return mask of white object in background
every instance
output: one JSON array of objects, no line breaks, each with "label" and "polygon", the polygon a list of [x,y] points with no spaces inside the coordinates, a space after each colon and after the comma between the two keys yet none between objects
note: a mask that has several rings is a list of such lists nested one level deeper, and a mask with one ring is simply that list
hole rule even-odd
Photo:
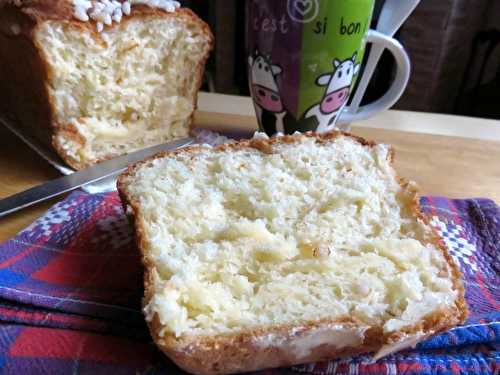
[{"label": "white object in background", "polygon": [[387,36],[374,30],[369,30],[367,34],[367,43],[377,44],[381,45],[383,49],[387,48],[392,54],[396,61],[396,75],[392,84],[388,91],[380,98],[374,102],[361,107],[355,112],[351,111],[349,106],[345,107],[344,111],[342,112],[338,121],[339,128],[343,130],[348,130],[350,126],[346,126],[355,121],[363,120],[373,116],[377,113],[390,108],[400,98],[408,83],[411,69],[409,57],[401,44],[395,39]]},{"label": "white object in background", "polygon": [[[390,103],[389,107],[393,105],[399,98],[402,94],[408,82],[406,82],[401,92],[395,100],[387,100],[392,98],[387,98],[382,102],[378,101],[374,102],[375,106],[364,108],[359,106],[366,92],[367,88],[372,76],[386,46],[381,43],[373,43],[368,59],[354,96],[351,101],[351,103],[340,116],[339,123],[343,124],[358,120],[366,119],[365,110],[381,110],[377,108],[385,106]],[[407,19],[420,2],[420,0],[386,0],[377,24],[376,31],[388,37],[392,38],[398,30]],[[393,85],[397,84],[397,76]],[[396,88],[393,94],[397,94]]]}]

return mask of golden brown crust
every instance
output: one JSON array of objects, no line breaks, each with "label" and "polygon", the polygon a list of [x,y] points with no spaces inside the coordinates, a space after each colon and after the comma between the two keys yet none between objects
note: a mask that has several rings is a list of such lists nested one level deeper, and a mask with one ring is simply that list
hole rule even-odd
[{"label": "golden brown crust", "polygon": [[[314,362],[371,352],[380,351],[383,347],[389,354],[391,345],[411,339],[413,345],[431,335],[445,330],[464,322],[467,312],[460,272],[432,227],[428,226],[429,230],[429,242],[435,244],[443,254],[448,266],[452,271],[453,284],[458,293],[458,297],[454,306],[443,308],[430,314],[414,325],[405,327],[396,333],[384,334],[382,327],[365,327],[362,342],[355,346],[339,347],[339,341],[321,342],[309,351],[299,355],[293,351],[295,344],[308,335],[317,335],[326,331],[331,333],[341,326],[347,333],[355,327],[363,328],[362,324],[349,317],[288,325],[254,328],[235,333],[210,336],[196,336],[179,338],[169,335],[161,336],[162,326],[157,315],[148,323],[153,339],[160,349],[180,367],[195,374],[218,374],[243,372],[276,367],[284,367],[302,363]],[[183,149],[160,153],[132,166],[118,178],[117,187],[126,211],[131,216],[135,229],[137,245],[142,254],[142,259],[145,269],[145,294],[143,302],[145,307],[153,295],[153,263],[147,253],[144,222],[140,212],[139,204],[127,193],[127,180],[142,166],[156,159],[174,156],[183,153],[195,153],[203,149],[202,146],[192,146]],[[253,148],[269,154],[272,144],[297,142],[302,137],[315,137],[318,142],[325,142],[343,135],[351,137],[364,146],[373,147],[375,143],[347,133],[335,132],[316,134],[310,132],[299,136],[285,136],[278,138],[245,140],[235,143],[219,145],[211,150],[215,152]],[[400,179],[400,184],[409,204],[408,210],[417,219],[429,223],[420,208],[417,191],[413,184]],[[395,152],[391,147],[388,158],[393,162]],[[273,339],[266,341],[266,336]]]},{"label": "golden brown crust", "polygon": [[73,16],[73,4],[71,0],[0,0],[0,9],[10,7],[14,8],[36,21],[51,20],[56,20],[71,19]]},{"label": "golden brown crust", "polygon": [[[109,155],[105,158],[94,160],[80,160],[74,157],[63,148],[56,138],[62,136],[66,139],[79,144],[84,144],[84,139],[74,125],[56,123],[55,107],[49,94],[48,87],[52,73],[42,51],[35,42],[36,29],[45,21],[64,21],[68,27],[76,28],[91,34],[97,43],[105,43],[101,36],[96,30],[95,21],[81,22],[73,17],[73,6],[71,0],[24,0],[17,6],[17,0],[0,0],[0,114],[9,116],[17,126],[31,134],[48,147],[52,147],[67,164],[78,170],[93,164],[119,155]],[[141,5],[133,7],[132,15],[123,18],[120,24],[115,23],[106,29],[122,26],[133,19],[142,18],[146,19],[175,17],[183,19],[188,23],[194,24],[209,37],[209,47],[203,59],[199,63],[195,74],[196,90],[192,99],[196,106],[198,91],[202,83],[205,64],[214,45],[214,39],[208,25],[194,14],[190,9],[182,8],[170,13],[156,8]],[[193,114],[189,119],[188,128],[192,128]]]},{"label": "golden brown crust", "polygon": [[71,0],[0,0],[0,12],[7,8],[15,8],[19,12],[27,16],[36,22],[47,20],[68,20],[73,18],[73,4]]},{"label": "golden brown crust", "polygon": [[438,312],[430,315],[423,321],[416,325],[407,329],[402,329],[402,332],[407,333],[418,331],[428,332],[433,327],[441,327],[438,331],[443,331],[450,328],[455,325],[463,323],[467,317],[467,306],[465,300],[465,292],[463,284],[461,271],[450,255],[443,241],[436,230],[431,226],[429,218],[422,211],[418,191],[416,185],[402,178],[398,178],[403,191],[411,198],[407,201],[411,204],[407,209],[416,219],[425,223],[429,230],[427,241],[435,245],[443,255],[451,272],[454,289],[458,291],[458,297],[455,304],[456,310],[460,315],[453,317],[448,315],[449,312],[445,311]]},{"label": "golden brown crust", "polygon": [[[240,140],[239,142],[222,144],[210,149],[214,152],[234,150],[238,150],[246,148],[254,148],[268,154],[271,146],[277,143],[292,143],[297,142],[300,138],[295,135],[284,135],[284,136],[266,139],[261,139],[257,138]],[[118,183],[118,187],[120,187],[120,181],[126,177],[131,175],[139,168],[143,165],[153,160],[176,155],[180,153],[195,153],[206,148],[202,145],[192,145],[194,146],[185,147],[177,150],[161,152],[131,166],[120,177]],[[345,132],[331,131],[333,132],[323,133],[306,132],[301,134],[302,137],[312,137],[317,139],[317,142],[323,142],[334,139],[342,135],[347,136],[355,140],[359,143],[364,146],[372,147],[377,145],[375,142],[366,140],[361,137]],[[393,154],[391,150],[389,154]]]},{"label": "golden brown crust", "polygon": [[[51,20],[56,21],[69,21],[82,27],[92,29],[94,32],[96,29],[94,20],[86,22],[77,20],[74,16],[74,6],[72,0],[0,0],[0,11],[11,9],[18,13],[24,14],[28,17],[35,23]],[[183,14],[196,18],[198,23],[198,18],[189,8],[180,8],[173,12],[168,12],[158,8],[155,8],[144,5],[134,5],[132,15],[124,17],[121,22],[126,22],[132,18],[141,15],[156,15],[161,17],[168,16],[175,16]],[[201,20],[207,33],[211,33],[208,26]],[[115,23],[107,28],[112,28],[120,24]]]}]

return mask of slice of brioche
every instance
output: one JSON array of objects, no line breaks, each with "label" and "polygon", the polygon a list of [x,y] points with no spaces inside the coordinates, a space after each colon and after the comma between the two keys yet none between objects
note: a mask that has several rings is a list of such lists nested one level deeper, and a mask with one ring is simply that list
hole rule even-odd
[{"label": "slice of brioche", "polygon": [[414,345],[428,336],[463,322],[467,312],[459,271],[420,212],[415,189],[411,184],[400,180],[391,166],[393,153],[389,147],[372,143],[346,134],[331,133],[323,135],[307,134],[270,139],[257,139],[216,147],[193,147],[160,155],[134,166],[119,178],[118,187],[127,212],[134,217],[135,228],[146,271],[144,309],[154,341],[180,367],[197,374],[235,373],[330,359],[360,353],[375,352],[377,357]]},{"label": "slice of brioche", "polygon": [[[47,145],[51,145],[68,164],[77,169],[81,169],[91,164],[135,150],[188,135],[206,60],[213,45],[213,37],[207,25],[188,9],[177,9],[170,0],[153,1],[123,0],[116,2],[76,0],[0,0],[0,112],[13,118],[14,124],[31,133]],[[115,11],[96,13],[105,3],[107,7],[119,6]],[[120,4],[125,8],[129,14],[122,13]],[[95,7],[86,10],[86,3]],[[156,6],[143,5],[148,3],[160,4]],[[111,22],[110,26],[99,21]]]}]

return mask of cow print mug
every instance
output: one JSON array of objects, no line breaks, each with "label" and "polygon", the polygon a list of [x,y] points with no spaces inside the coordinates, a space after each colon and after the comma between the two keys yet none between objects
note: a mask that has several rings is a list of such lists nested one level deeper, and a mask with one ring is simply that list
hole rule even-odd
[{"label": "cow print mug", "polygon": [[[393,38],[369,29],[375,0],[247,0],[247,40],[249,84],[260,128],[271,136],[278,132],[286,134],[308,131],[326,132],[336,128],[349,131],[349,123],[369,117],[392,106],[400,97],[408,82],[410,71],[409,59],[402,46]],[[346,106],[354,85],[360,78],[360,65],[364,55],[366,43],[379,43],[390,51],[396,60],[397,69],[392,85],[385,95],[376,101],[353,110]]]}]

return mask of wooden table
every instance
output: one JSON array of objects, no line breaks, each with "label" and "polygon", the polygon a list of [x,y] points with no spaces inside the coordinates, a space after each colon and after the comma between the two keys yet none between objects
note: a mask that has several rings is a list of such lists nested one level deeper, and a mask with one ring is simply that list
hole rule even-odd
[{"label": "wooden table", "polygon": [[[420,186],[423,195],[439,195],[456,198],[477,197],[488,197],[500,203],[500,121],[431,114],[396,111],[387,111],[370,120],[354,125],[352,132],[367,138],[393,145],[396,150],[396,168],[401,176],[415,180]],[[2,127],[0,127],[0,197],[7,196],[58,176],[59,174],[28,147]],[[250,133],[257,128],[252,106],[249,98],[210,94],[201,94],[199,108],[195,118],[196,126],[221,130],[234,130]],[[0,241],[10,238],[33,221],[57,201],[57,199],[33,208],[29,208],[0,220]]]}]

